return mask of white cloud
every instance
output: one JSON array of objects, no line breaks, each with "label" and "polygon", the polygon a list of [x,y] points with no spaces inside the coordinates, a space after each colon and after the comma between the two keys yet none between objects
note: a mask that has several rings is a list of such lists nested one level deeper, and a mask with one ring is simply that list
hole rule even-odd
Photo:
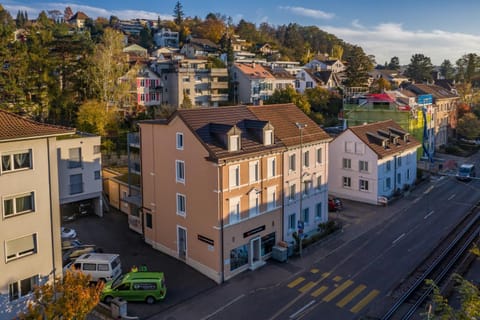
[{"label": "white cloud", "polygon": [[357,19],[352,22],[353,28],[348,28],[329,26],[319,26],[319,28],[330,33],[347,42],[362,47],[367,54],[375,55],[377,63],[382,64],[386,61],[389,62],[393,56],[398,56],[401,64],[409,64],[412,55],[420,53],[430,58],[435,65],[440,65],[444,59],[448,59],[453,63],[462,56],[467,53],[478,52],[478,43],[480,43],[480,35],[450,32],[441,30],[424,31],[420,30],[407,30],[401,24],[395,23],[384,23],[371,27],[361,26]]},{"label": "white cloud", "polygon": [[279,9],[289,11],[297,15],[313,18],[318,19],[330,19],[336,16],[332,13],[328,13],[320,10],[311,9],[300,7],[284,6],[280,6]]}]

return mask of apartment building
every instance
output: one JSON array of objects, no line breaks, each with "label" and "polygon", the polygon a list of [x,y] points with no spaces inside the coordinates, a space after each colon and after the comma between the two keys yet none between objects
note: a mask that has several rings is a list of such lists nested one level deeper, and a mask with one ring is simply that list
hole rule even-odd
[{"label": "apartment building", "polygon": [[0,110],[0,155],[1,159],[0,174],[0,211],[2,215],[0,222],[0,240],[2,244],[0,252],[0,319],[12,319],[20,311],[24,311],[35,285],[62,275],[59,198],[57,151],[56,138],[76,133],[73,129],[37,123],[5,111]]},{"label": "apartment building", "polygon": [[309,234],[317,231],[319,224],[328,221],[328,147],[331,140],[330,136],[308,117],[294,104],[283,104],[279,105],[250,106],[249,110],[262,120],[267,120],[276,128],[275,135],[286,147],[283,157],[283,231],[284,241],[293,242],[293,233],[299,231],[298,224],[300,223],[303,234]]},{"label": "apartment building", "polygon": [[235,63],[232,67],[232,72],[234,91],[234,101],[240,103],[259,105],[269,98],[273,93],[275,89],[275,77],[261,65],[257,63]]},{"label": "apartment building", "polygon": [[274,126],[268,121],[260,120],[245,106],[178,110],[170,119],[144,121],[140,123],[143,216],[145,241],[157,249],[183,261],[219,283],[230,278],[247,269],[255,269],[264,264],[264,260],[270,257],[273,246],[282,239],[282,200],[283,187],[282,176],[284,144],[276,138]]}]

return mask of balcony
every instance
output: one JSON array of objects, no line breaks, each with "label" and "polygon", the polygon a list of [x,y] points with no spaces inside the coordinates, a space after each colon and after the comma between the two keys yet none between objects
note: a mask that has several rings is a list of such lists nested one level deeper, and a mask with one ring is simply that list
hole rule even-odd
[{"label": "balcony", "polygon": [[140,140],[139,133],[128,133],[127,136],[127,142],[130,146],[138,148],[140,148]]},{"label": "balcony", "polygon": [[210,88],[213,89],[228,89],[228,82],[211,82],[210,84]]},{"label": "balcony", "polygon": [[211,101],[213,102],[228,101],[228,94],[211,94],[210,97],[211,97]]},{"label": "balcony", "polygon": [[212,77],[228,77],[228,72],[226,68],[213,68],[209,70]]}]

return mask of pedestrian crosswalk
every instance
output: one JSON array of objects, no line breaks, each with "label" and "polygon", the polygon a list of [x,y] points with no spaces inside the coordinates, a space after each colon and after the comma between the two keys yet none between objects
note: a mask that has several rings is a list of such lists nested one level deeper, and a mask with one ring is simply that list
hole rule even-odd
[{"label": "pedestrian crosswalk", "polygon": [[[353,313],[356,314],[362,310],[378,296],[380,292],[374,289],[369,290],[365,284],[360,284],[356,285],[353,280],[347,279],[344,280],[342,276],[336,275],[332,277],[329,272],[321,273],[319,269],[311,269],[310,272],[313,276],[298,277],[287,284],[287,288],[294,289],[303,294],[308,294],[313,297],[321,299],[321,301],[328,303],[333,302],[338,308],[349,308],[348,310]],[[316,275],[320,273],[320,277]],[[306,277],[309,277],[308,282]]]}]

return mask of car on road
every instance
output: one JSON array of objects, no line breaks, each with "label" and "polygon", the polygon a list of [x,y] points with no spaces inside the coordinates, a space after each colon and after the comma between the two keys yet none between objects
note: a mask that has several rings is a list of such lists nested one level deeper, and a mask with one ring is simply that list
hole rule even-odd
[{"label": "car on road", "polygon": [[456,178],[461,181],[470,181],[474,176],[475,178],[476,174],[475,165],[471,164],[462,164],[459,168],[457,174],[456,173]]},{"label": "car on road", "polygon": [[144,301],[148,304],[152,304],[159,300],[165,299],[166,289],[164,276],[164,272],[147,272],[137,271],[135,272],[130,272],[123,275],[114,280],[107,282],[102,291],[100,299],[106,303],[110,303],[116,296],[127,301]]},{"label": "car on road", "polygon": [[77,234],[75,230],[71,228],[63,227],[61,227],[61,236],[62,240],[69,239],[73,239],[77,237]]}]

